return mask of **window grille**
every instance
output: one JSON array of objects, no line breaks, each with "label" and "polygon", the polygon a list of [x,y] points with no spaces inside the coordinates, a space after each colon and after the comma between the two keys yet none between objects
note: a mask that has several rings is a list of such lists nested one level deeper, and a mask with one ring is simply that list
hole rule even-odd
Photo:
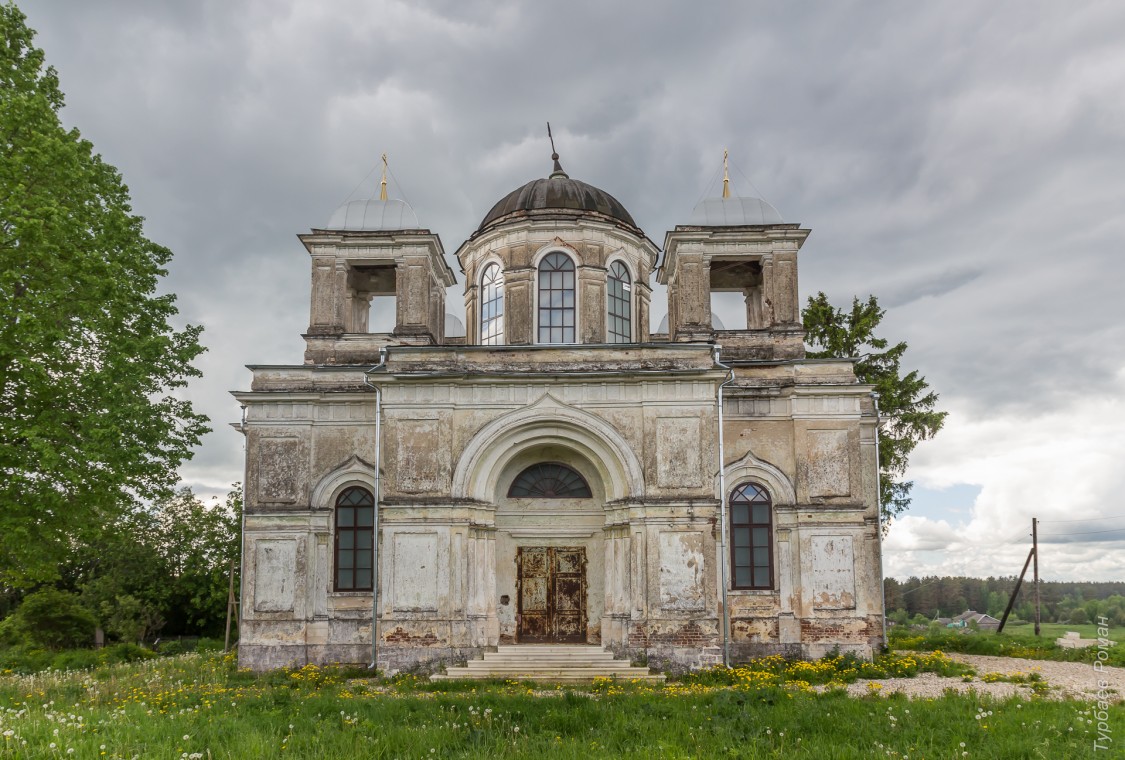
[{"label": "window grille", "polygon": [[545,257],[539,265],[538,304],[538,343],[574,343],[576,310],[575,305],[575,267],[573,261],[566,255],[560,252],[552,252]]},{"label": "window grille", "polygon": [[336,591],[372,591],[372,576],[374,500],[370,492],[361,487],[351,487],[344,490],[336,500],[335,518],[334,587]]},{"label": "window grille", "polygon": [[768,492],[758,484],[746,483],[735,489],[731,494],[729,504],[730,511],[733,588],[752,589],[773,589],[772,564],[773,545],[772,534],[772,503]]},{"label": "window grille", "polygon": [[559,463],[539,463],[526,468],[514,479],[508,493],[509,498],[591,498],[592,494],[588,485],[582,476],[570,467]]},{"label": "window grille", "polygon": [[607,343],[632,343],[631,324],[631,278],[627,268],[622,261],[615,261],[610,265],[608,277]]},{"label": "window grille", "polygon": [[480,332],[482,345],[504,345],[504,304],[503,281],[500,267],[493,262],[485,268],[481,281],[480,297],[481,319]]}]

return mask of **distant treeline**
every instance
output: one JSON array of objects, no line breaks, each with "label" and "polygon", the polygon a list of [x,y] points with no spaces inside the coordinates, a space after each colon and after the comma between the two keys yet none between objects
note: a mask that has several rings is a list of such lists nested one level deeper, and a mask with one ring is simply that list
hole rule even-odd
[{"label": "distant treeline", "polygon": [[[888,577],[884,582],[885,606],[888,613],[902,609],[910,619],[918,614],[932,620],[936,616],[951,617],[970,609],[999,618],[1003,613],[1010,595],[1016,584],[1016,577],[984,578],[932,576],[923,578],[913,577],[903,581]],[[1106,616],[1113,626],[1125,625],[1125,582],[1082,582],[1040,581],[1041,618],[1043,622],[1063,622],[1079,624],[1096,621],[1097,616]],[[1024,581],[1011,616],[1030,621],[1034,615],[1034,589],[1029,576]]]}]

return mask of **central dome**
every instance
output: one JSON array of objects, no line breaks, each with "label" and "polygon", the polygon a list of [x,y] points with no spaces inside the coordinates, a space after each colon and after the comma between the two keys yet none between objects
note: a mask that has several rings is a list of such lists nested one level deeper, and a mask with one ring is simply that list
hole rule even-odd
[{"label": "central dome", "polygon": [[572,179],[558,171],[552,177],[533,180],[511,192],[495,204],[485,217],[479,227],[477,233],[506,221],[513,221],[521,218],[547,215],[553,211],[576,211],[596,217],[602,217],[626,227],[636,233],[640,232],[633,218],[621,203],[607,192],[581,181]]}]

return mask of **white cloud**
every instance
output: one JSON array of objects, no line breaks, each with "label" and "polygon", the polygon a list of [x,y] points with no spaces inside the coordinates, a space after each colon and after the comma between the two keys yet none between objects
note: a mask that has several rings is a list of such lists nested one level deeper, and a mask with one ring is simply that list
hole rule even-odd
[{"label": "white cloud", "polygon": [[[77,125],[127,180],[149,234],[176,252],[165,287],[179,294],[184,320],[205,325],[204,377],[187,390],[217,428],[182,472],[185,481],[215,489],[242,477],[241,437],[226,425],[239,416],[228,390],[247,386],[246,363],[299,363],[307,315],[308,259],[294,235],[322,222],[387,151],[406,197],[452,252],[501,195],[550,170],[543,121],[553,122],[566,170],[621,199],[654,240],[687,216],[729,147],[736,193],[764,195],[789,219],[814,228],[800,263],[803,292],[825,289],[837,304],[874,292],[887,307],[886,336],[911,343],[907,363],[924,373],[952,413],[945,431],[918,450],[911,475],[922,485],[977,484],[981,489],[967,522],[913,517],[900,521],[887,541],[887,569],[898,575],[932,571],[1014,574],[1024,559],[1022,543],[994,545],[1023,530],[1031,518],[1082,518],[1122,512],[1122,448],[1125,329],[1119,311],[1125,241],[1125,170],[1123,5],[1108,3],[810,5],[728,2],[707,7],[656,0],[644,8],[580,0],[550,8],[525,3],[211,0],[197,3],[107,2],[26,3],[30,21],[67,94],[66,123]],[[1044,574],[1056,577],[1125,577],[1120,545],[1070,542],[1043,546]],[[654,318],[666,311],[655,290]]]},{"label": "white cloud", "polygon": [[1125,472],[1125,371],[1117,372],[1112,390],[1104,394],[1075,394],[1067,406],[1019,416],[1010,414],[972,415],[954,401],[944,430],[917,449],[909,475],[919,486],[941,489],[963,483],[981,487],[967,522],[950,525],[946,521],[908,515],[893,525],[884,546],[887,575],[933,573],[981,576],[1018,574],[1029,546],[1031,518],[1040,518],[1040,574],[1047,579],[1087,580],[1125,577]]}]

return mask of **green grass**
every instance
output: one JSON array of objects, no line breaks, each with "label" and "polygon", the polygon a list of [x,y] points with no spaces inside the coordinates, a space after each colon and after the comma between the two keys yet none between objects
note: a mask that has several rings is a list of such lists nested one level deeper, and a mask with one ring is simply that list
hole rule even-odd
[{"label": "green grass", "polygon": [[[817,694],[808,683],[845,681],[855,663],[839,657],[829,664],[757,663],[741,669],[746,677],[714,671],[663,686],[602,681],[586,690],[503,682],[434,684],[409,676],[386,680],[348,679],[345,672],[312,667],[260,675],[235,670],[230,658],[188,655],[69,673],[0,676],[0,757],[155,758],[514,758],[719,758],[799,757],[833,759],[883,757],[940,758],[1082,758],[1092,753],[1096,724],[1092,702],[997,700],[972,695],[910,701],[902,697],[848,697],[840,688]],[[1125,706],[1111,706],[1109,720],[1115,740],[1125,736]],[[878,667],[918,671],[922,658],[889,658]]]},{"label": "green grass", "polygon": [[[1042,635],[1037,637],[1025,626],[998,634],[986,631],[976,632],[965,632],[953,629],[944,629],[935,634],[921,631],[905,630],[900,627],[889,629],[888,646],[893,649],[926,652],[937,650],[951,652],[1048,660],[1092,663],[1098,657],[1107,665],[1125,667],[1125,643],[1119,643],[1104,650],[1104,656],[1096,646],[1083,649],[1064,649],[1055,644],[1056,635]],[[1050,624],[1068,630],[1076,630],[1060,624]],[[1084,632],[1083,638],[1090,637]]]},{"label": "green grass", "polygon": [[[1098,625],[1092,624],[1046,623],[1041,623],[1041,638],[1052,641],[1063,636],[1069,631],[1079,632],[1084,639],[1098,639]],[[1110,640],[1125,644],[1125,627],[1118,626],[1108,628]],[[1005,633],[1034,636],[1032,623],[1028,625],[1011,628],[1006,626]]]}]

